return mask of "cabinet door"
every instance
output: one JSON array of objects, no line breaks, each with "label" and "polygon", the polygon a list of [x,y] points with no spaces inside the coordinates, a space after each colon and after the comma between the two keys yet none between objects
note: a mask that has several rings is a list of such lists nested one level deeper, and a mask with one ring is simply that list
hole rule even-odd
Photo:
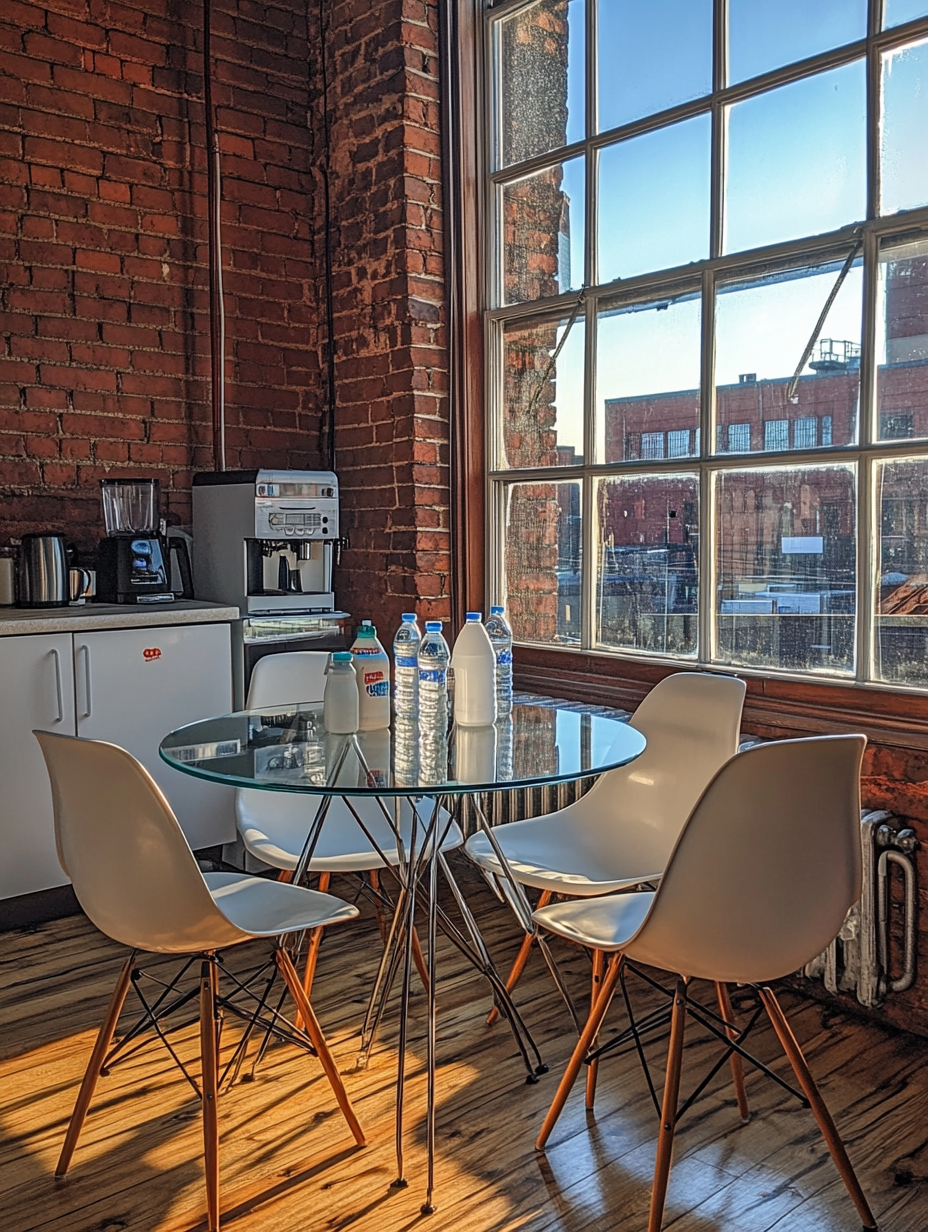
[{"label": "cabinet door", "polygon": [[167,796],[192,847],[197,848],[232,841],[235,836],[233,789],[192,778],[168,766],[159,755],[160,742],[169,731],[197,720],[229,712],[232,702],[230,633],[228,625],[208,624],[117,630],[74,634],[74,649],[77,732],[82,736],[112,741],[129,751],[147,768]]},{"label": "cabinet door", "polygon": [[33,728],[74,735],[75,731],[71,634],[0,637],[0,899],[66,884],[67,879],[56,857],[52,800],[46,767]]}]

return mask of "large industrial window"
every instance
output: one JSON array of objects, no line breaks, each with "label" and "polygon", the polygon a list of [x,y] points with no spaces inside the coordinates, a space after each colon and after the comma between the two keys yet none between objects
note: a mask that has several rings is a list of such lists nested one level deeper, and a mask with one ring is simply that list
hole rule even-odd
[{"label": "large industrial window", "polygon": [[485,11],[488,425],[487,448],[491,591],[505,596],[518,642],[928,688],[928,0],[502,0]]}]

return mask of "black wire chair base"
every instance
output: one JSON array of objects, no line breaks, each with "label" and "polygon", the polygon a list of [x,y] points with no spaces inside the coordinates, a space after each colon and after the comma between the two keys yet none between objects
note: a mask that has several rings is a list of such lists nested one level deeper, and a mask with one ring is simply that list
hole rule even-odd
[{"label": "black wire chair base", "polygon": [[[111,1047],[100,1069],[101,1076],[106,1076],[117,1066],[158,1041],[162,1044],[198,1098],[202,1098],[200,1086],[174,1048],[170,1037],[199,1023],[198,999],[200,994],[199,977],[192,988],[182,990],[181,985],[192,966],[201,961],[215,961],[221,972],[222,980],[233,985],[231,994],[219,994],[215,1001],[221,1039],[224,1020],[228,1015],[245,1024],[245,1028],[220,1076],[219,1085],[230,1087],[236,1080],[251,1081],[272,1039],[293,1045],[313,1056],[318,1055],[308,1035],[281,1012],[288,989],[283,989],[275,1005],[270,1004],[271,993],[280,974],[272,957],[243,979],[230,971],[222,956],[193,955],[185,959],[173,978],[167,981],[150,971],[134,966],[130,984],[143,1011]],[[262,1038],[249,1074],[241,1074],[249,1043],[258,1031]],[[160,993],[153,999],[143,986],[143,980],[160,988]],[[191,1002],[197,1007],[194,1015],[181,1013]]]},{"label": "black wire chair base", "polygon": [[[657,1116],[661,1118],[661,1102],[657,1094],[644,1048],[645,1043],[668,1039],[672,1000],[678,995],[676,986],[667,986],[634,964],[625,962],[619,980],[630,1025],[607,1041],[590,1050],[584,1060],[584,1065],[590,1065],[611,1054],[626,1055],[634,1050],[637,1054]],[[770,1078],[806,1108],[810,1106],[806,1096],[743,1047],[743,1043],[754,1029],[764,1010],[755,985],[740,986],[741,1002],[747,1000],[751,1002],[750,1019],[744,1027],[731,1023],[692,996],[688,987],[683,997],[688,1015],[725,1046],[721,1054],[677,1111],[677,1122],[685,1114],[724,1065],[736,1054]],[[636,1019],[627,987],[626,976],[629,971],[667,999],[668,1005],[651,1011],[640,1019]]]}]

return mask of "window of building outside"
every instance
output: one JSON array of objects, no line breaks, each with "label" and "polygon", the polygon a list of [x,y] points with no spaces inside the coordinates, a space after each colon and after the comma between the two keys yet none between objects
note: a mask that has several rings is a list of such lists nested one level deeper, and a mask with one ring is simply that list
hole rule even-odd
[{"label": "window of building outside", "polygon": [[601,0],[504,0],[485,8],[487,256],[484,293],[488,365],[487,447],[491,592],[505,597],[518,643],[926,688],[928,684],[928,77],[928,1],[911,0]]}]

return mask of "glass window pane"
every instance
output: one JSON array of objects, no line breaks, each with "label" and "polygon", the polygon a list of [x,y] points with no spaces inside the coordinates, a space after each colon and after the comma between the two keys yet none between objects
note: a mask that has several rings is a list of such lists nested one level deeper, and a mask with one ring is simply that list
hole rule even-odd
[{"label": "glass window pane", "polygon": [[877,304],[877,368],[878,438],[887,440],[928,437],[928,238],[916,242],[888,244],[881,251]]},{"label": "glass window pane", "polygon": [[763,422],[764,434],[764,451],[786,450],[789,446],[789,421],[785,419],[768,419]]},{"label": "glass window pane", "polygon": [[808,57],[865,37],[867,30],[867,0],[780,0],[729,0],[728,46],[730,83],[736,83]]},{"label": "glass window pane", "polygon": [[925,154],[928,130],[928,39],[887,52],[882,56],[882,109],[880,137],[881,151],[881,213],[887,214],[928,204],[928,159]]},{"label": "glass window pane", "polygon": [[500,128],[500,146],[496,165],[507,166],[554,150],[585,137],[585,31],[584,0],[541,0],[498,22],[496,30],[497,64],[497,104]]},{"label": "glass window pane", "polygon": [[691,456],[697,453],[700,397],[701,309],[699,293],[692,292],[673,300],[607,307],[598,315],[596,352],[597,434],[596,461],[610,463],[646,457],[648,435],[668,436],[667,456]]},{"label": "glass window pane", "polygon": [[726,471],[716,475],[717,561],[716,657],[720,662],[752,667],[844,674],[854,671],[855,612],[856,488],[853,466],[797,467]]},{"label": "glass window pane", "polygon": [[928,3],[924,0],[884,0],[883,27],[885,29],[928,15]]},{"label": "glass window pane", "polygon": [[503,378],[502,435],[498,456],[502,467],[531,467],[567,465],[583,462],[583,416],[584,320],[579,315],[570,326],[569,318],[539,323],[507,325],[503,337]]},{"label": "glass window pane", "polygon": [[862,304],[862,263],[858,260],[850,269],[830,309],[813,351],[801,373],[792,402],[786,399],[791,379],[844,262],[839,260],[828,264],[774,272],[752,282],[720,284],[716,306],[716,380],[717,448],[733,450],[728,425],[748,425],[739,429],[740,452],[788,448],[791,435],[793,448],[811,448],[812,424],[796,429],[799,421],[815,419],[815,444],[848,445],[857,440]]},{"label": "glass window pane", "polygon": [[598,129],[602,132],[710,93],[712,81],[712,0],[650,0],[646,5],[637,0],[600,0],[598,7]]},{"label": "glass window pane", "polygon": [[865,156],[865,68],[863,59],[755,96],[728,108],[728,166],[725,207],[725,252],[735,252],[833,230],[865,217],[866,203]]},{"label": "glass window pane", "polygon": [[596,604],[594,636],[596,646],[692,656],[697,646],[698,475],[658,475],[603,479],[598,482],[595,499],[598,554],[595,584]]},{"label": "glass window pane", "polygon": [[520,483],[508,485],[505,490],[505,513],[502,529],[502,555],[507,611],[515,639],[521,642],[577,644],[580,640],[581,620],[581,483],[576,481],[559,483]]},{"label": "glass window pane", "polygon": [[503,257],[503,302],[510,305],[581,288],[584,280],[584,159],[580,156],[503,186],[500,192],[501,237]]},{"label": "glass window pane", "polygon": [[874,647],[874,674],[877,679],[897,684],[928,686],[928,461],[923,459],[876,463],[875,468],[875,502],[879,520],[877,531],[879,576],[875,600]]},{"label": "glass window pane", "polygon": [[600,152],[598,178],[598,279],[602,283],[647,272],[671,268],[707,258],[709,251],[710,116],[703,115],[607,147]]}]

